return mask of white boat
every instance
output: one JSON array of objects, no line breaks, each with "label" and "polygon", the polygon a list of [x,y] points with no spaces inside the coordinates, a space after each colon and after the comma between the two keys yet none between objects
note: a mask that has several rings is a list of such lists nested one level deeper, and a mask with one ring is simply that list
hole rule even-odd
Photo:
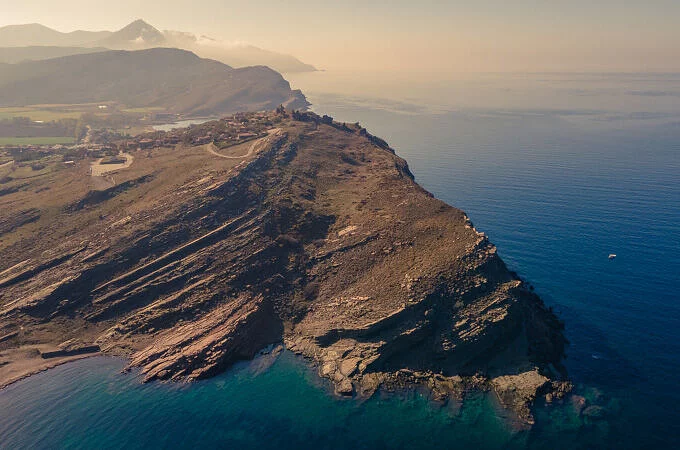
[{"label": "white boat", "polygon": [[609,254],[608,258],[611,260],[615,259],[618,256],[615,254]]}]

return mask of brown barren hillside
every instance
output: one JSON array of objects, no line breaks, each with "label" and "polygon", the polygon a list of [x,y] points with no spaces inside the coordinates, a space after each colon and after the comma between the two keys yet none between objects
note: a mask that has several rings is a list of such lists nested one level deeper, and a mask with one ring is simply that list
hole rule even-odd
[{"label": "brown barren hillside", "polygon": [[513,272],[508,270],[487,238],[474,229],[464,213],[434,198],[414,181],[407,165],[386,144],[357,126],[346,126],[305,113],[283,118],[266,137],[226,150],[243,158],[221,158],[204,145],[135,151],[132,166],[114,173],[114,186],[96,191],[85,161],[69,168],[61,167],[31,179],[5,181],[0,202],[3,227],[0,245],[0,368],[0,384],[35,370],[97,350],[128,357],[131,365],[140,367],[146,380],[193,380],[216,375],[238,360],[250,358],[269,344],[283,342],[287,348],[305,356],[318,367],[319,375],[332,380],[339,395],[369,396],[379,388],[391,389],[423,384],[438,398],[459,397],[470,388],[491,389],[528,424],[532,422],[530,407],[537,394],[560,398],[569,385],[560,381],[565,342],[560,322]]}]

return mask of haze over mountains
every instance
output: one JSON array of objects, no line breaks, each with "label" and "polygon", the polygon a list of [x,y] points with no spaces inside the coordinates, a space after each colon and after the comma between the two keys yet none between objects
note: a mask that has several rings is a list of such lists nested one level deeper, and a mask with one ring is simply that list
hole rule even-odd
[{"label": "haze over mountains", "polygon": [[13,25],[0,28],[0,62],[11,63],[29,60],[39,60],[76,54],[91,53],[104,49],[125,50],[137,50],[158,47],[173,47],[191,51],[202,57],[214,59],[233,67],[243,67],[257,65],[264,65],[280,72],[304,72],[317,70],[312,66],[304,63],[292,56],[273,52],[245,44],[233,44],[180,31],[161,31],[142,20],[137,20],[118,31],[77,31],[64,33],[39,24]]},{"label": "haze over mountains", "polygon": [[63,33],[49,28],[40,24],[26,24],[24,25],[11,25],[0,28],[0,45],[4,47],[43,46],[79,46],[93,43],[107,37],[112,33],[105,31],[100,32],[80,31],[76,31],[68,33]]},{"label": "haze over mountains", "polygon": [[281,103],[291,108],[305,108],[308,104],[302,92],[291,90],[290,85],[281,75],[268,67],[260,66],[235,69],[217,61],[201,58],[188,51],[170,48],[153,48],[136,51],[125,51],[119,50],[67,56],[59,58],[13,64],[0,64],[0,106],[19,106],[35,104],[74,104],[113,101],[132,107],[160,107],[172,112],[196,115],[211,115],[250,110],[273,109]]},{"label": "haze over mountains", "polygon": [[29,61],[36,61],[72,55],[92,53],[107,51],[108,49],[101,47],[94,47],[90,48],[80,47],[37,46],[30,46],[26,47],[0,47],[0,63],[7,63],[11,64]]}]

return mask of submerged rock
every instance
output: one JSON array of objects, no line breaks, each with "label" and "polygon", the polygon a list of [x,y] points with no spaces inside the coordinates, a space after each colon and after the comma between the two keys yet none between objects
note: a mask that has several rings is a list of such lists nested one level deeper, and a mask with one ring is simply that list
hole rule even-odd
[{"label": "submerged rock", "polygon": [[605,418],[607,414],[607,410],[603,407],[596,405],[592,405],[587,407],[582,411],[582,415],[592,420],[600,420]]}]

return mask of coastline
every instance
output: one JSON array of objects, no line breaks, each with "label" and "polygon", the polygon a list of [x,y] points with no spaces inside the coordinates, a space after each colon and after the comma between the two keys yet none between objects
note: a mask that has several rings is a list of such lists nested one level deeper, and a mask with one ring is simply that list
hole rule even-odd
[{"label": "coastline", "polygon": [[[497,407],[496,413],[515,431],[527,431],[535,424],[531,411],[526,409],[527,397],[531,397],[533,411],[536,387],[522,393],[525,397],[521,405],[511,405],[503,398],[504,391],[500,389],[497,380],[476,376],[463,377],[459,376],[445,377],[438,374],[402,370],[383,379],[380,385],[361,391],[350,397],[338,391],[334,381],[322,375],[322,368],[315,359],[294,350],[286,348],[285,342],[265,347],[252,358],[239,361],[219,375],[233,375],[244,369],[256,376],[270,370],[279,358],[287,354],[287,358],[294,360],[310,377],[307,381],[310,385],[333,397],[334,401],[351,400],[359,404],[375,398],[384,399],[386,395],[401,398],[409,393],[417,392],[429,399],[432,408],[439,408],[451,404],[457,405],[458,410],[467,400],[469,396],[477,394],[491,395]],[[51,360],[46,364],[7,380],[0,381],[0,393],[10,386],[39,374],[48,372],[55,368],[82,360],[94,358],[112,358],[124,361],[124,368],[119,374],[123,374],[141,369],[130,365],[131,357],[97,352]],[[169,381],[165,380],[145,380],[140,372],[139,385],[151,383],[192,386],[200,380]],[[569,390],[564,390],[559,396],[555,395],[554,399],[564,405]],[[514,390],[517,382],[507,384]],[[517,401],[517,395],[511,398]]]},{"label": "coastline", "polygon": [[[28,378],[34,375],[44,372],[59,366],[80,360],[100,356],[110,356],[99,352],[87,354],[70,356],[61,358],[56,358],[53,360],[42,360],[47,362],[41,365],[36,364],[19,374],[15,376],[4,379],[0,378],[0,391],[20,381]],[[0,371],[2,370],[2,366],[0,366]]]}]

